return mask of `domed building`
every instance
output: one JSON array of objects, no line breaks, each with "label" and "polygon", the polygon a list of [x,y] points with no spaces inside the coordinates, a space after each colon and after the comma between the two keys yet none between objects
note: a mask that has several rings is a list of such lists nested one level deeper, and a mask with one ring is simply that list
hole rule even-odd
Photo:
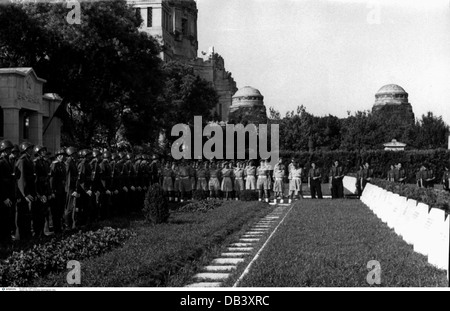
[{"label": "domed building", "polygon": [[264,98],[260,91],[254,88],[249,86],[245,86],[237,91],[232,98],[232,104],[229,111],[229,123],[236,124],[241,123],[245,125],[249,123],[252,123],[256,125],[261,124],[267,124],[267,117],[266,108],[263,100]]},{"label": "domed building", "polygon": [[373,113],[381,114],[389,119],[396,117],[396,120],[400,120],[404,123],[410,124],[414,124],[415,118],[413,111],[412,106],[408,101],[408,94],[401,86],[394,84],[388,84],[379,89],[379,90],[375,95],[375,103],[372,110]]}]

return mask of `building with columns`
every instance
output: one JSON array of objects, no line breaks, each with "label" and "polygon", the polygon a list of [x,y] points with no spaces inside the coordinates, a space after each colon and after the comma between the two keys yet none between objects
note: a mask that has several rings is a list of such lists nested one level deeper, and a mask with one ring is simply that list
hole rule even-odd
[{"label": "building with columns", "polygon": [[208,52],[201,52],[205,55],[205,59],[198,57],[198,41],[197,30],[198,10],[195,0],[128,0],[128,3],[136,9],[136,14],[141,15],[143,22],[139,30],[146,32],[157,39],[162,47],[162,51],[160,56],[163,61],[168,61],[175,60],[183,62],[193,67],[195,73],[203,79],[210,82],[218,94],[219,98],[217,106],[213,109],[212,113],[217,115],[222,121],[227,121],[230,107],[232,103],[232,97],[237,90],[236,83],[229,72],[225,68],[224,59],[211,48]]},{"label": "building with columns", "polygon": [[48,151],[53,153],[60,148],[62,121],[54,115],[63,100],[56,94],[43,94],[43,86],[46,80],[38,77],[32,68],[22,67],[17,68],[0,68],[0,139],[7,139],[18,145],[21,141],[28,141],[36,145],[41,144],[47,147]]}]

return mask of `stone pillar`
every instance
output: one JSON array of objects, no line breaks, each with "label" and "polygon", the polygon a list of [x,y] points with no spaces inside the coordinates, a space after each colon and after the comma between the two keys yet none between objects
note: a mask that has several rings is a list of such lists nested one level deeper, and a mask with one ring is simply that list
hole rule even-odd
[{"label": "stone pillar", "polygon": [[29,141],[35,145],[42,145],[43,143],[43,119],[42,114],[36,112],[32,112],[34,113],[31,113],[29,119],[30,119],[29,132]]},{"label": "stone pillar", "polygon": [[15,144],[19,144],[19,109],[17,108],[3,108],[4,126],[4,138],[9,140]]}]

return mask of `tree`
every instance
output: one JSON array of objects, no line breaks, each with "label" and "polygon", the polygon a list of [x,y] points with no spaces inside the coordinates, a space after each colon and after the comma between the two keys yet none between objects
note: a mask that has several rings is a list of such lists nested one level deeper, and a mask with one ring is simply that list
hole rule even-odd
[{"label": "tree", "polygon": [[422,116],[421,120],[418,121],[416,125],[416,146],[421,149],[428,149],[447,148],[447,139],[449,131],[449,127],[443,120],[441,116],[440,117],[434,116],[433,112],[429,112]]},{"label": "tree", "polygon": [[159,107],[162,109],[161,113],[163,117],[160,120],[159,125],[166,134],[167,137],[170,137],[171,128],[176,124],[186,124],[193,125],[194,116],[201,116],[204,124],[216,118],[211,112],[216,106],[218,102],[218,97],[217,93],[211,84],[207,81],[202,79],[195,74],[193,67],[176,61],[171,61],[163,64],[163,71],[165,84],[163,93],[159,100],[163,104]]},{"label": "tree", "polygon": [[[139,32],[138,27],[142,22],[136,15],[134,10],[123,0],[100,2],[81,2],[81,24],[69,25],[65,19],[69,9],[62,3],[42,3],[0,6],[1,29],[0,42],[1,50],[1,65],[33,67],[39,76],[47,80],[43,91],[58,93],[64,100],[69,112],[68,116],[69,122],[65,124],[65,129],[71,133],[72,140],[82,146],[89,146],[100,143],[114,144],[119,130],[123,134],[123,138],[133,143],[138,143],[156,136],[158,131],[154,124],[159,103],[157,99],[162,87],[158,43],[144,32]],[[5,29],[13,31],[14,36],[7,34]],[[25,28],[17,27],[18,23]]]}]

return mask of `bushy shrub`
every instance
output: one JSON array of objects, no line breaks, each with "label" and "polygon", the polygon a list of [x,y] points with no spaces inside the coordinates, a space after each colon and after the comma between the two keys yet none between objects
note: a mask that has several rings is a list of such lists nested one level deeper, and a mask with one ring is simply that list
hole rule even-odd
[{"label": "bushy shrub", "polygon": [[41,245],[36,245],[31,249],[27,251],[15,252],[5,260],[0,263],[0,286],[4,287],[9,286],[13,287],[26,286],[35,278],[44,276],[51,272],[65,271],[67,263],[71,260],[82,260],[90,257],[97,256],[115,247],[121,246],[125,240],[135,235],[134,233],[126,229],[115,229],[107,227],[96,231],[80,232],[62,240],[53,239],[49,242]]},{"label": "bushy shrub", "polygon": [[450,211],[450,193],[441,190],[430,188],[420,188],[413,185],[410,185],[392,182],[386,180],[374,179],[370,182],[377,186],[386,190],[400,195],[401,196],[421,202],[426,204],[433,208],[437,208],[445,210],[448,212]]},{"label": "bushy shrub", "polygon": [[239,195],[240,200],[245,201],[257,201],[258,199],[258,192],[253,190],[244,190],[240,192],[240,197]]},{"label": "bushy shrub", "polygon": [[146,221],[154,224],[165,223],[168,219],[170,215],[168,201],[164,194],[162,187],[158,184],[153,184],[148,190],[146,194],[143,211]]}]

